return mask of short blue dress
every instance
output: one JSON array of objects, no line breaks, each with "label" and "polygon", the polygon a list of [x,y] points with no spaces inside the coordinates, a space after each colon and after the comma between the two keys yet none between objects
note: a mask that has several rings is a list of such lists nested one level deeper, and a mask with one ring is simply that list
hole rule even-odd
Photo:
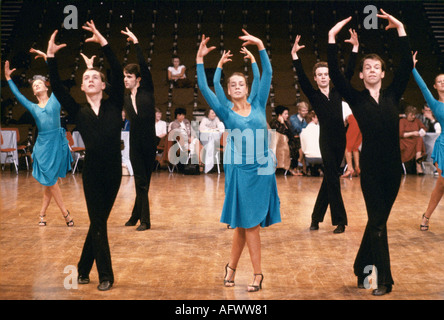
[{"label": "short blue dress", "polygon": [[275,156],[268,146],[269,137],[265,110],[271,83],[272,69],[266,50],[260,50],[263,74],[257,92],[251,101],[251,111],[249,115],[244,117],[233,111],[233,103],[228,100],[224,103],[209,89],[203,64],[197,64],[198,85],[206,101],[225,125],[228,135],[224,155],[225,189],[225,198],[220,222],[228,224],[233,228],[239,227],[247,229],[257,226],[266,227],[281,221],[280,208],[280,200],[278,194],[275,174],[276,162]]},{"label": "short blue dress", "polygon": [[66,173],[71,169],[71,164],[73,160],[69,147],[68,141],[66,137],[65,129],[61,127],[60,118],[61,105],[55,96],[52,93],[44,109],[40,107],[36,104],[31,102],[22,95],[12,80],[8,80],[9,87],[19,102],[31,113],[35,120],[38,130],[38,136],[34,146],[32,155],[33,163],[33,170],[32,175],[38,182],[45,186],[50,186],[55,185],[59,177],[66,177]]},{"label": "short blue dress", "polygon": [[[439,101],[434,98],[427,86],[415,67],[412,72],[415,80],[417,83],[428,105],[432,111],[435,117],[440,124],[444,130],[444,103]],[[436,140],[432,153],[431,157],[433,160],[433,164],[437,163],[442,172],[442,176],[444,177],[444,132],[442,131],[440,135]]]}]

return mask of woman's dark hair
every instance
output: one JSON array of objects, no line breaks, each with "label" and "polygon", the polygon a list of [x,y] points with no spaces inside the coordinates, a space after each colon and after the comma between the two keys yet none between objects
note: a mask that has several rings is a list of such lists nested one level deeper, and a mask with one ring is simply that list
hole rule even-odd
[{"label": "woman's dark hair", "polygon": [[290,109],[286,107],[281,105],[279,105],[275,107],[275,112],[277,116],[278,114],[278,116],[282,114],[283,112],[287,110],[288,112],[289,110]]},{"label": "woman's dark hair", "polygon": [[186,115],[186,109],[182,108],[176,108],[174,114],[175,112],[175,117],[177,117],[177,115],[182,114],[182,115]]}]

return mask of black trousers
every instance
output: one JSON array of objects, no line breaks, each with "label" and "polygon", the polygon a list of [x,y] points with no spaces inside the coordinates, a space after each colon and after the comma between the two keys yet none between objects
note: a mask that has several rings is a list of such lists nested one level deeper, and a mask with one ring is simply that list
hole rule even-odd
[{"label": "black trousers", "polygon": [[340,168],[345,152],[345,143],[327,146],[321,145],[321,151],[324,167],[324,177],[315,204],[312,215],[312,221],[317,222],[323,222],[328,206],[330,205],[331,216],[332,220],[332,225],[347,225],[347,216],[341,192],[340,179]]},{"label": "black trousers", "polygon": [[118,193],[121,181],[122,173],[121,162],[108,166],[89,168],[85,163],[83,175],[83,181],[84,191],[90,222],[90,226],[86,238],[78,266],[78,271],[79,275],[88,277],[95,260],[100,282],[107,281],[114,282],[110,251],[107,232],[107,222],[115,200]]},{"label": "black trousers", "polygon": [[[393,168],[381,165],[380,168],[366,168],[362,165],[361,182],[361,186],[366,206],[368,217],[368,221],[354,265],[354,272],[356,276],[360,276],[365,278],[368,274],[363,273],[366,266],[376,266],[378,285],[390,285],[394,283],[391,273],[387,231],[387,221],[393,205],[396,199],[399,189],[402,175],[400,170],[401,164],[397,167]],[[385,169],[382,173],[381,167]]]},{"label": "black trousers", "polygon": [[130,158],[134,173],[136,197],[130,220],[131,222],[136,223],[140,220],[140,223],[146,223],[150,228],[151,224],[150,219],[149,196],[149,190],[152,171],[154,169],[156,150],[155,148],[140,148],[131,146],[130,147]]}]

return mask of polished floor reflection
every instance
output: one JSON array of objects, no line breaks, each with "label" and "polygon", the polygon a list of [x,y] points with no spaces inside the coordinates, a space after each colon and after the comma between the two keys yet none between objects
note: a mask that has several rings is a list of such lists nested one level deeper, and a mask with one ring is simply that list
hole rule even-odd
[{"label": "polished floor reflection", "polygon": [[38,227],[42,188],[29,173],[22,171],[17,175],[6,170],[0,173],[0,299],[27,299],[88,300],[99,299],[158,300],[222,300],[227,299],[246,300],[253,299],[276,300],[301,299],[444,299],[444,257],[441,247],[444,243],[444,200],[440,203],[430,221],[430,232],[419,231],[420,218],[426,207],[436,179],[430,175],[419,177],[410,175],[404,178],[388,224],[392,271],[395,282],[393,292],[380,298],[373,297],[370,290],[357,289],[352,267],[367,220],[359,178],[342,180],[343,195],[348,215],[349,225],[344,234],[333,234],[329,212],[318,231],[309,231],[311,212],[322,178],[310,177],[277,176],[283,222],[261,230],[262,244],[263,290],[256,293],[246,293],[246,287],[253,277],[247,249],[243,253],[236,275],[236,287],[223,288],[224,267],[228,260],[233,230],[219,222],[224,196],[224,175],[211,174],[194,176],[159,171],[153,175],[150,193],[152,230],[141,232],[124,225],[130,215],[135,195],[133,178],[124,175],[119,193],[108,223],[111,252],[115,278],[114,288],[107,292],[99,292],[97,274],[94,266],[89,285],[73,286],[70,278],[77,264],[89,224],[83,192],[81,173],[59,180],[65,201],[75,221],[75,228],[67,227],[54,201],[47,212],[47,227]]}]

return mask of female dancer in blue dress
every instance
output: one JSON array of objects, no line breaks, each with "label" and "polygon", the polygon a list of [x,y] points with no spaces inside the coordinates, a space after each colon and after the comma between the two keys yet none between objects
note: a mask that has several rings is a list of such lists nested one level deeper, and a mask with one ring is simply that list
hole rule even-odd
[{"label": "female dancer in blue dress", "polygon": [[235,229],[229,263],[225,267],[224,286],[234,286],[235,271],[245,244],[248,246],[254,273],[254,279],[252,284],[248,285],[247,290],[253,292],[262,289],[263,274],[261,268],[261,254],[260,227],[265,227],[281,221],[280,214],[280,202],[277,191],[275,172],[275,164],[272,152],[268,148],[268,134],[265,110],[271,83],[272,71],[270,62],[262,41],[243,30],[244,35],[238,38],[244,41],[243,46],[252,44],[258,47],[261,59],[263,73],[260,80],[258,92],[250,103],[247,99],[248,91],[247,82],[243,73],[234,73],[228,80],[228,93],[232,100],[223,105],[208,86],[203,63],[204,57],[216,47],[207,48],[207,44],[210,39],[203,36],[196,58],[198,82],[199,87],[206,101],[224,123],[229,132],[224,160],[225,182],[225,199],[221,218],[221,222],[228,224]]},{"label": "female dancer in blue dress", "polygon": [[[429,220],[432,214],[439,203],[444,193],[444,135],[442,132],[437,139],[434,146],[433,151],[431,156],[439,174],[438,179],[432,192],[427,209],[422,217],[422,222],[419,229],[426,232],[429,228]],[[438,99],[435,99],[429,90],[416,68],[417,59],[416,58],[417,52],[415,52],[413,56],[414,69],[412,71],[414,78],[418,85],[426,101],[442,128],[444,128],[444,74],[440,74],[435,77],[435,82],[434,87],[438,93]]]},{"label": "female dancer in blue dress", "polygon": [[12,80],[11,75],[16,69],[10,69],[9,61],[5,61],[5,77],[12,92],[20,103],[30,112],[35,119],[39,134],[33,149],[32,157],[33,161],[33,170],[32,175],[38,182],[44,186],[42,208],[41,206],[39,226],[46,226],[46,211],[52,198],[54,198],[64,217],[68,227],[74,226],[74,222],[64,204],[61,191],[57,182],[59,177],[65,177],[67,172],[71,169],[72,158],[64,128],[61,127],[60,117],[61,105],[53,93],[48,98],[48,88],[46,85],[46,79],[42,76],[34,76],[31,86],[38,103],[34,103],[28,100],[18,89]]}]

